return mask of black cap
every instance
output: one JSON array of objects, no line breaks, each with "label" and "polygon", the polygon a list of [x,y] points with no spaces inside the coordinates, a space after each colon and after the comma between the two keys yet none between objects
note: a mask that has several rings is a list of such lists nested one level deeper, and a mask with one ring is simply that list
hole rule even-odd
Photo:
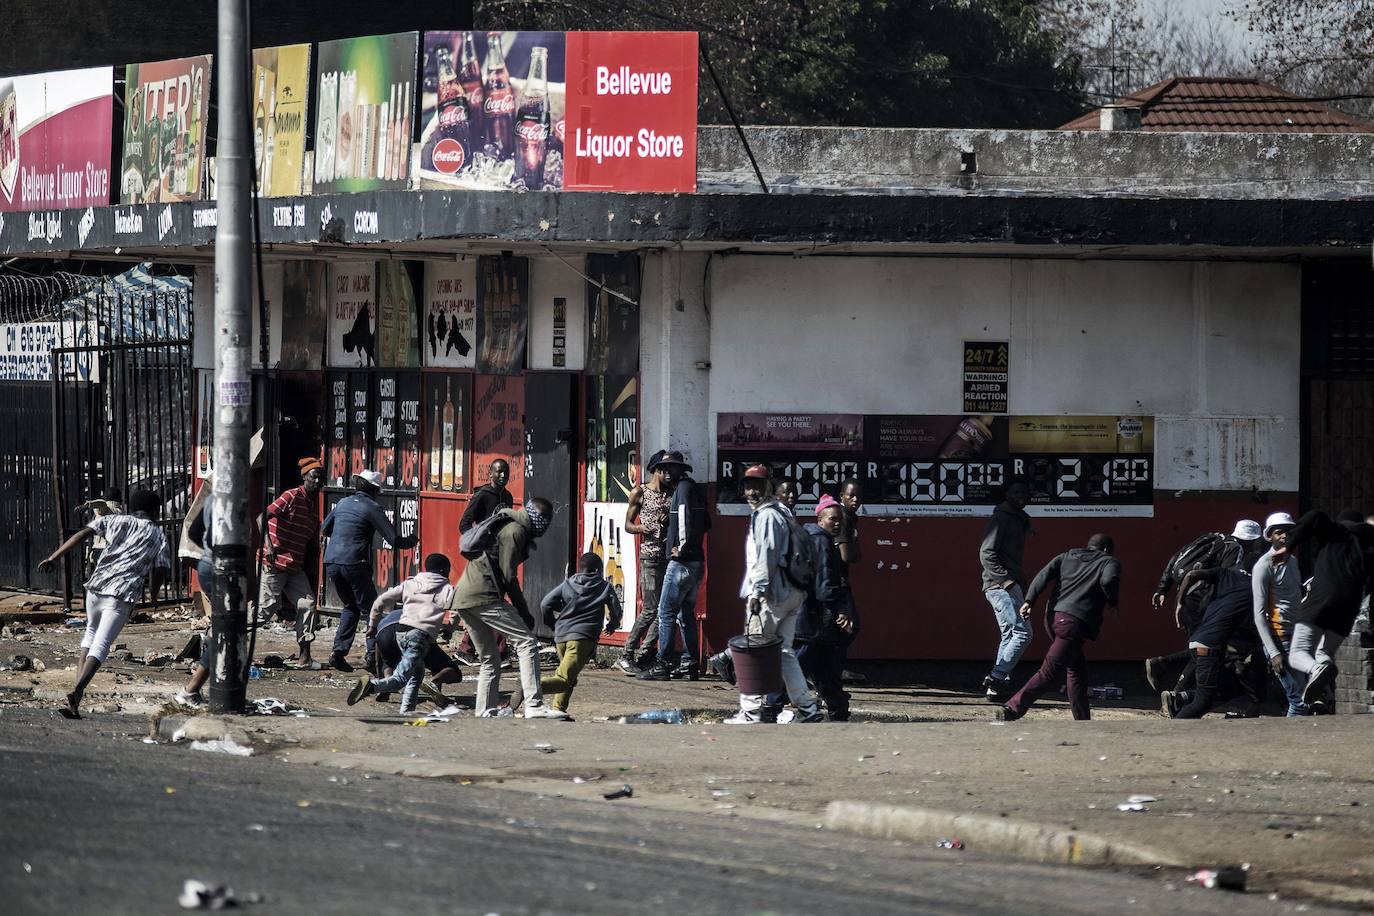
[{"label": "black cap", "polygon": [[663,465],[674,465],[682,467],[687,472],[692,472],[692,466],[685,461],[683,454],[679,451],[660,450],[651,457],[647,466],[648,473],[652,473]]}]

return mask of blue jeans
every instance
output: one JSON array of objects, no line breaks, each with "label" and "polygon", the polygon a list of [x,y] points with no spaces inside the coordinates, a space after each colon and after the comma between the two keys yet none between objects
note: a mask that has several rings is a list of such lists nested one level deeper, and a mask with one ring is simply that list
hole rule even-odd
[{"label": "blue jeans", "polygon": [[389,693],[401,689],[400,707],[403,711],[413,709],[419,686],[426,670],[424,662],[426,654],[434,643],[434,637],[419,628],[397,632],[397,641],[402,653],[400,661],[390,676],[373,682],[373,692],[378,693]]},{"label": "blue jeans", "polygon": [[663,580],[658,611],[658,660],[661,664],[670,665],[675,657],[676,628],[681,625],[688,658],[695,663],[698,655],[697,636],[694,615],[698,587],[704,571],[704,563],[700,561],[683,562],[672,558],[668,563]]},{"label": "blue jeans", "polygon": [[1287,717],[1308,716],[1310,711],[1302,701],[1302,695],[1306,682],[1306,678],[1296,672],[1287,664],[1286,660],[1291,647],[1290,641],[1283,639],[1280,643],[1285,660],[1283,670],[1277,676],[1288,702]]},{"label": "blue jeans", "polygon": [[1007,680],[1033,637],[1029,621],[1020,618],[1019,609],[1023,601],[1022,589],[1016,584],[1007,589],[996,588],[985,591],[985,595],[996,616],[1000,631],[1000,641],[995,663],[990,674],[998,680]]},{"label": "blue jeans", "polygon": [[[371,567],[366,564],[326,564],[325,573],[333,584],[343,605],[332,651],[346,656],[351,648],[360,618],[369,614],[378,594],[375,584]],[[370,638],[367,642],[368,651],[372,652],[373,642]]]}]

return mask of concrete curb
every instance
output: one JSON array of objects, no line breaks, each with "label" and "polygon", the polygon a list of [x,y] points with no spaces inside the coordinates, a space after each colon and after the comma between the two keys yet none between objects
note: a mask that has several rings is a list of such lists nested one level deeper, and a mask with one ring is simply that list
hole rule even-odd
[{"label": "concrete curb", "polygon": [[958,837],[972,850],[1046,864],[1183,866],[1183,862],[1169,854],[1150,848],[1049,825],[980,815],[957,814],[944,811],[848,801],[832,801],[825,811],[825,826],[830,829],[889,839],[898,839],[933,845],[943,837]]}]

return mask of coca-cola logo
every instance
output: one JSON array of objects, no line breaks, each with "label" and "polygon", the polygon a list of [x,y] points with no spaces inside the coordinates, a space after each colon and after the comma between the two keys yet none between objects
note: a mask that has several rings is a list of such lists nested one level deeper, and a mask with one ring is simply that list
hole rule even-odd
[{"label": "coca-cola logo", "polygon": [[565,123],[564,119],[559,119],[554,127],[554,133],[557,139],[561,143],[564,141],[565,133]]},{"label": "coca-cola logo", "polygon": [[513,114],[516,107],[515,95],[508,90],[497,94],[488,94],[484,100],[483,106],[485,113],[490,115]]},{"label": "coca-cola logo", "polygon": [[447,174],[457,173],[463,166],[465,159],[465,155],[462,145],[457,141],[451,138],[443,138],[435,145],[432,155],[434,167],[437,171]]},{"label": "coca-cola logo", "polygon": [[549,132],[542,122],[535,120],[519,122],[516,127],[517,138],[533,142],[540,142],[545,140]]}]

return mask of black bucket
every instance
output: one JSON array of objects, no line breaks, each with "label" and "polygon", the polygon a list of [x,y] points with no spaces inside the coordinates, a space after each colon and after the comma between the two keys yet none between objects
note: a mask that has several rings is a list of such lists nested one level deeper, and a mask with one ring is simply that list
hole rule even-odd
[{"label": "black bucket", "polygon": [[738,688],[741,694],[760,695],[775,693],[782,689],[781,667],[782,641],[780,636],[740,635],[729,639],[729,646],[734,665]]}]

